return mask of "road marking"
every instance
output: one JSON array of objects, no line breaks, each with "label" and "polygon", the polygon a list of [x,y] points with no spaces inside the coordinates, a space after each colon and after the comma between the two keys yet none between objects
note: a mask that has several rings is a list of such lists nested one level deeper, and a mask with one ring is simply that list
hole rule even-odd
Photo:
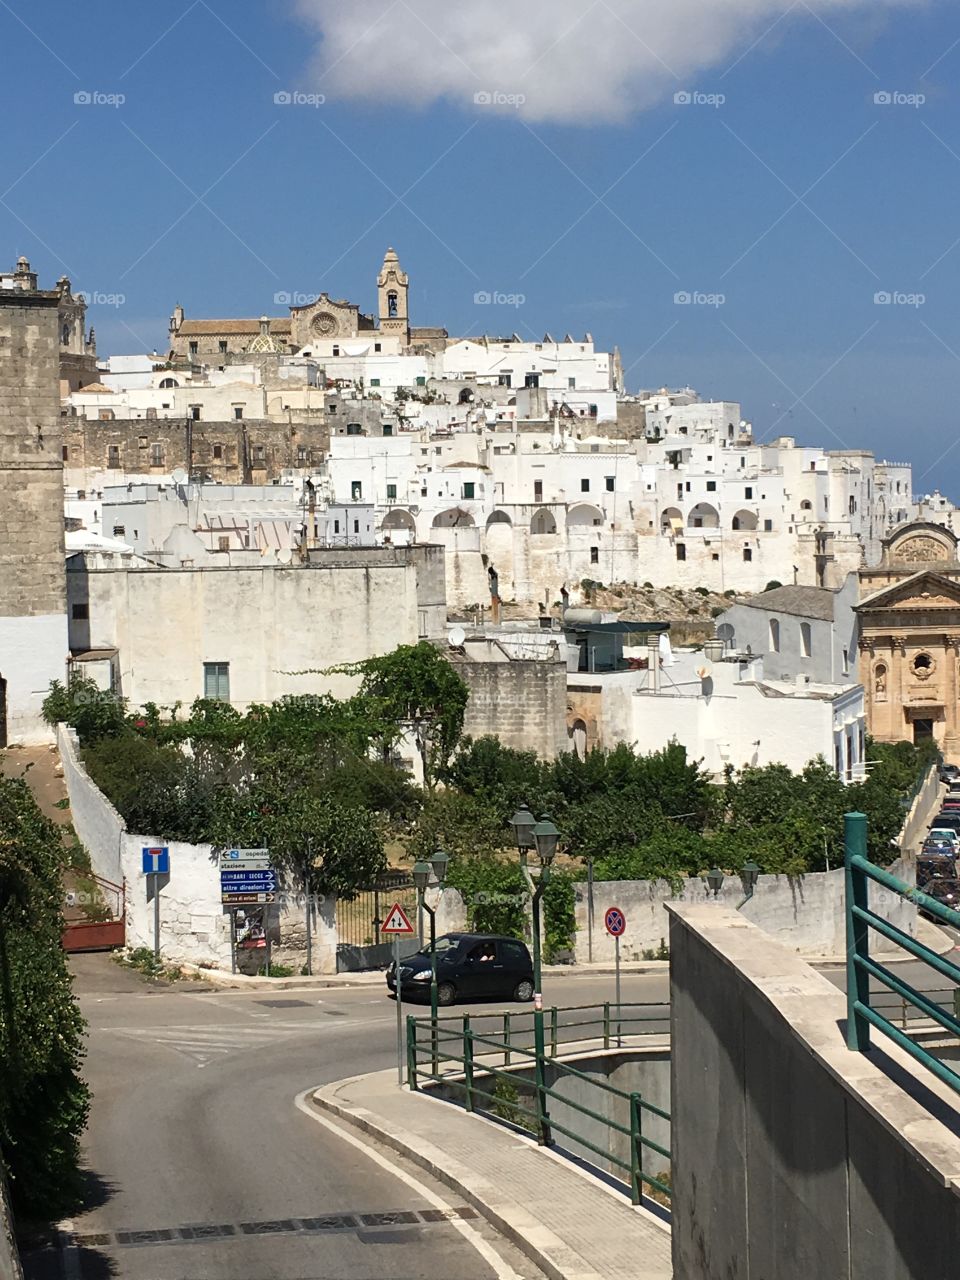
[{"label": "road marking", "polygon": [[[269,1023],[252,1026],[248,1024],[185,1024],[147,1028],[97,1027],[97,1031],[122,1036],[142,1043],[146,1042],[158,1044],[196,1062],[198,1067],[205,1067],[215,1056],[264,1048],[272,1044],[296,1038],[329,1034],[330,1023],[294,1022],[273,1021]],[[361,1024],[348,1020],[333,1023],[339,1030],[352,1028]]]},{"label": "road marking", "polygon": [[[365,1142],[319,1113],[306,1100],[316,1089],[310,1088],[297,1095],[294,1103],[301,1111],[323,1127],[365,1154],[375,1163],[389,1172],[418,1195],[430,1202],[433,1207],[452,1214],[453,1206],[417,1179],[387,1159]],[[467,1222],[452,1216],[449,1221],[495,1272],[498,1280],[523,1280],[520,1276],[483,1237],[478,1231]]]}]

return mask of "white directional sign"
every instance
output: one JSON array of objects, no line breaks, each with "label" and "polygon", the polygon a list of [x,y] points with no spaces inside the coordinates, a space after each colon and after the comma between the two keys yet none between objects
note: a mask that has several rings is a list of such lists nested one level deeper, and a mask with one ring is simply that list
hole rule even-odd
[{"label": "white directional sign", "polygon": [[381,934],[402,935],[414,934],[415,930],[407,914],[399,903],[395,903],[389,912],[387,917],[380,927]]},{"label": "white directional sign", "polygon": [[270,867],[270,854],[268,849],[259,849],[233,849],[221,851],[219,858],[219,866],[221,870],[264,870]]}]

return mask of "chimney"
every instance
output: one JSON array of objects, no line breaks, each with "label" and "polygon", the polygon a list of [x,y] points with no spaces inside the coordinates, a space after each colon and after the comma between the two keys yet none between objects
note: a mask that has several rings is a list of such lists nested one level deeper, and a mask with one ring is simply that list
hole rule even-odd
[{"label": "chimney", "polygon": [[647,639],[648,665],[648,688],[650,692],[659,693],[660,687],[660,650],[658,633],[649,633]]}]

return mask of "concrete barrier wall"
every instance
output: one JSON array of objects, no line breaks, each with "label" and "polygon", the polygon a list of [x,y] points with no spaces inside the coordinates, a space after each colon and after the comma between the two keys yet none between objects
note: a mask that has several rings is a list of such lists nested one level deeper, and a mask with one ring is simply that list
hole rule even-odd
[{"label": "concrete barrier wall", "polygon": [[779,1280],[843,1277],[848,1280],[945,1280],[956,1275],[960,1256],[960,1114],[959,1097],[891,1042],[877,1035],[871,1055],[852,1053],[845,1046],[845,997],[822,976],[737,913],[705,905],[671,904],[671,948],[673,1259],[675,1280],[725,1280],[733,1276],[775,1277]]},{"label": "concrete barrier wall", "polygon": [[122,838],[125,830],[123,819],[89,777],[79,759],[77,732],[60,722],[57,727],[57,742],[70,804],[73,825],[79,839],[89,853],[94,874],[120,885],[123,879],[122,860]]},{"label": "concrete barrier wall", "polygon": [[931,821],[935,817],[944,788],[940,781],[938,767],[933,765],[928,771],[921,787],[914,799],[909,810],[899,837],[900,847],[904,854],[918,852],[928,831]]},{"label": "concrete barrier wall", "polygon": [[[844,904],[844,871],[840,869],[801,876],[760,875],[752,898],[743,904],[744,889],[738,876],[727,876],[717,899],[701,878],[686,878],[677,894],[667,881],[595,881],[593,888],[594,907],[592,957],[595,962],[613,963],[616,945],[603,926],[606,907],[618,906],[626,915],[627,929],[621,940],[621,960],[640,960],[645,952],[656,951],[668,936],[667,902],[703,903],[736,909],[743,902],[739,915],[778,938],[789,949],[807,956],[843,956],[846,950]],[[876,884],[870,884],[870,906],[913,937],[916,933],[916,907]],[[589,952],[588,922],[589,914],[588,885],[576,885],[576,962],[587,963]],[[907,858],[890,865],[889,872],[909,885],[915,884],[915,864]],[[881,953],[898,949],[875,935],[874,949]]]}]

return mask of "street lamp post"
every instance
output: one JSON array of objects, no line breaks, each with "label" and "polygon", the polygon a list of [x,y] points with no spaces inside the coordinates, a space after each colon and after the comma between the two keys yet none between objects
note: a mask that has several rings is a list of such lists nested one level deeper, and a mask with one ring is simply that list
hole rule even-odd
[{"label": "street lamp post", "polygon": [[[543,815],[537,823],[526,806],[521,806],[510,821],[513,830],[523,872],[532,893],[533,957],[534,979],[534,1030],[539,1120],[539,1141],[543,1144],[550,1144],[550,1131],[546,1097],[545,1066],[545,1040],[542,999],[542,973],[540,931],[540,902],[549,880],[551,866],[556,852],[559,836],[558,830],[548,816]],[[531,848],[535,848],[540,862],[540,873],[535,883],[528,865],[528,856]]]},{"label": "street lamp post", "polygon": [[417,890],[420,909],[427,912],[430,922],[431,983],[430,987],[432,1034],[432,1064],[433,1074],[437,1075],[438,1063],[437,1021],[438,1015],[438,990],[436,960],[436,907],[432,907],[425,901],[425,893],[431,881],[431,872],[434,878],[436,886],[442,889],[445,882],[449,856],[439,847],[429,861],[418,861],[413,868],[413,880]]}]

